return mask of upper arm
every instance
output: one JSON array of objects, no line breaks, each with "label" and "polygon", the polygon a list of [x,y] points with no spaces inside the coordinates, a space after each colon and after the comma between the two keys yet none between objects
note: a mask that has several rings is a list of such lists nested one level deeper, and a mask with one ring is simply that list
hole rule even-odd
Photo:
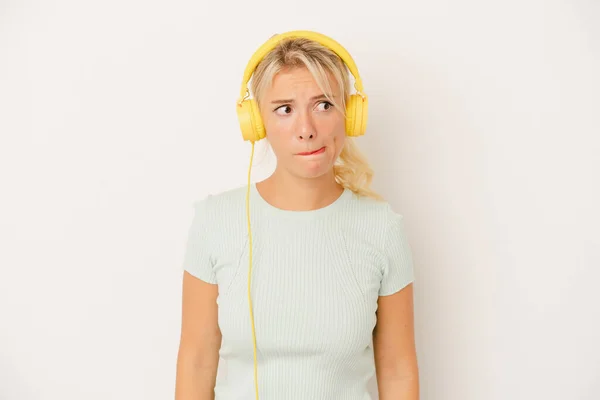
[{"label": "upper arm", "polygon": [[218,323],[218,310],[216,301],[218,293],[217,285],[205,282],[184,271],[183,275],[182,294],[181,349],[205,366],[216,365],[218,358],[218,351],[220,347],[221,335]]},{"label": "upper arm", "polygon": [[379,296],[385,296],[393,294],[399,291],[414,281],[414,268],[411,247],[408,239],[408,235],[405,228],[403,216],[394,212],[389,207],[388,212],[387,227],[382,241],[383,245],[382,252],[381,279],[379,291]]},{"label": "upper arm", "polygon": [[417,365],[414,332],[413,289],[413,284],[411,283],[400,291],[388,296],[380,296],[378,301],[377,320],[373,338],[376,365],[380,374],[387,372],[396,376],[407,376],[416,374]]},{"label": "upper arm", "polygon": [[180,344],[182,355],[192,355],[197,363],[200,358],[202,363],[214,363],[218,360],[217,356],[220,345],[221,336],[218,324],[218,310],[217,305],[218,287],[213,269],[214,263],[212,238],[214,233],[210,231],[214,225],[214,213],[210,206],[210,196],[194,204],[194,215],[189,228],[183,261],[182,303],[181,340]]},{"label": "upper arm", "polygon": [[216,284],[216,277],[213,270],[214,262],[214,246],[213,242],[214,238],[215,215],[215,212],[211,206],[211,196],[208,197],[194,203],[194,215],[189,227],[183,260],[183,269],[190,274],[210,284]]},{"label": "upper arm", "polygon": [[205,282],[184,271],[183,276],[181,336],[177,358],[175,393],[175,399],[179,400],[190,399],[213,399],[215,386],[219,363],[219,353],[221,336],[218,328],[217,317],[217,289],[216,285]]},{"label": "upper arm", "polygon": [[381,276],[377,313],[377,321],[374,332],[374,348],[377,367],[381,371],[385,369],[387,373],[406,375],[414,374],[416,366],[416,356],[414,336],[413,292],[414,270],[412,254],[402,215],[394,213],[389,207],[388,212],[387,228],[383,240]]}]

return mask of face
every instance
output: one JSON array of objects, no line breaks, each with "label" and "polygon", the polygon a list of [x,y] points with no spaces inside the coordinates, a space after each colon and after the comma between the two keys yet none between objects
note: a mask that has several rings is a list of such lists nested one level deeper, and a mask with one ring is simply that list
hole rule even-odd
[{"label": "face", "polygon": [[[345,139],[345,122],[343,114],[333,107],[319,88],[311,73],[304,66],[280,71],[274,78],[272,85],[266,92],[261,102],[260,109],[268,140],[277,158],[277,169],[283,169],[286,173],[303,178],[317,178],[331,173],[335,162],[341,153]],[[333,95],[336,101],[340,101],[341,92],[337,91]],[[333,89],[336,81],[331,80]]]}]

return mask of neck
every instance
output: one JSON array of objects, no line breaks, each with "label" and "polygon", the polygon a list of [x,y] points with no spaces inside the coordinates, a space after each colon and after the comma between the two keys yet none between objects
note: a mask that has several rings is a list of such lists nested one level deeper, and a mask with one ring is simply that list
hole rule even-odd
[{"label": "neck", "polygon": [[306,179],[296,177],[284,171],[276,169],[274,173],[268,178],[256,184],[257,189],[261,195],[267,202],[276,207],[284,210],[307,211],[322,208],[332,203],[342,194],[344,187],[335,181],[333,170],[329,173],[318,178]]}]

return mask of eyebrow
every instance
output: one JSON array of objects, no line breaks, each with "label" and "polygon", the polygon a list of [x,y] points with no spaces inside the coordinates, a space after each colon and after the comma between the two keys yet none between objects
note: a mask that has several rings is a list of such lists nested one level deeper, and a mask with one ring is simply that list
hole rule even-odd
[{"label": "eyebrow", "polygon": [[[292,99],[282,99],[278,100],[274,100],[270,102],[273,104],[285,104],[292,103],[295,101]],[[315,100],[328,99],[326,98],[328,97],[323,94],[315,96],[314,96],[309,99],[313,101]],[[329,96],[332,97],[336,97],[334,96]]]}]

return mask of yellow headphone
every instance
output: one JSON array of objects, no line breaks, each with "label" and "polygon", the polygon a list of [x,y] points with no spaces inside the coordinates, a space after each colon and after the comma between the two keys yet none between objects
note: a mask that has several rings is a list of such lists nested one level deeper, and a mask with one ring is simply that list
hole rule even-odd
[{"label": "yellow headphone", "polygon": [[315,41],[335,52],[344,62],[354,77],[356,93],[351,95],[346,105],[346,135],[352,137],[360,136],[365,133],[368,114],[368,98],[363,92],[362,82],[355,63],[350,54],[336,41],[322,34],[310,31],[292,31],[276,35],[262,45],[253,55],[248,63],[244,73],[240,95],[236,108],[242,134],[244,140],[254,142],[262,139],[267,135],[261,118],[256,99],[248,99],[249,94],[248,83],[256,67],[268,52],[275,48],[278,43],[284,39],[292,37],[301,37]]},{"label": "yellow headphone", "polygon": [[282,40],[294,37],[305,38],[316,42],[328,48],[337,54],[349,69],[355,80],[356,93],[351,95],[346,104],[346,119],[345,128],[346,136],[353,137],[363,136],[365,132],[368,114],[368,98],[363,92],[362,82],[356,64],[346,49],[333,39],[317,32],[302,30],[297,30],[275,35],[267,40],[252,56],[245,69],[242,84],[241,90],[236,109],[243,139],[251,142],[252,146],[250,165],[248,172],[248,185],[246,197],[246,210],[248,227],[249,259],[248,284],[248,298],[253,340],[254,358],[254,375],[256,400],[259,398],[257,371],[257,354],[256,337],[251,294],[252,254],[252,238],[250,224],[250,209],[249,204],[252,161],[254,153],[254,143],[264,138],[266,133],[256,100],[248,98],[249,94],[248,83],[257,66],[269,51],[273,50]]}]

